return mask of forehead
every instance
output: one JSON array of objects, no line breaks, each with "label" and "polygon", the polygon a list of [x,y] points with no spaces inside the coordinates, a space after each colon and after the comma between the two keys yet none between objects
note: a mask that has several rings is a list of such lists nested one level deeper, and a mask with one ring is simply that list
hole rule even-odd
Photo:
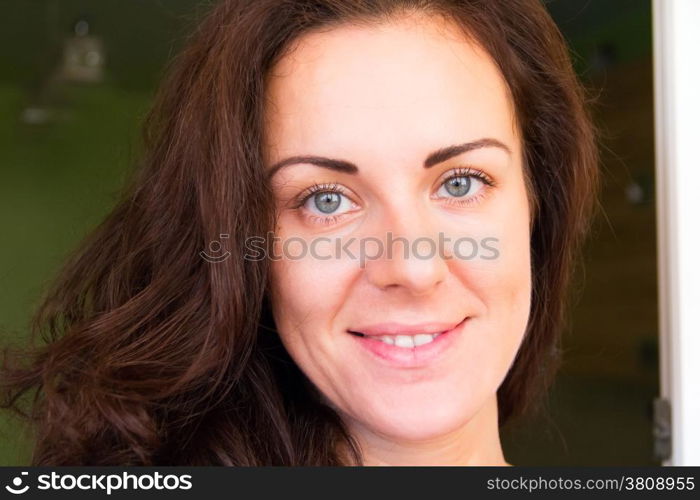
[{"label": "forehead", "polygon": [[374,26],[346,25],[302,35],[268,74],[266,93],[265,155],[270,163],[286,155],[305,154],[347,155],[350,160],[371,162],[376,160],[415,161],[416,155],[422,159],[427,150],[491,136],[517,149],[517,133],[511,100],[501,73],[490,57],[479,45],[472,42],[452,23],[436,17],[411,17]]}]

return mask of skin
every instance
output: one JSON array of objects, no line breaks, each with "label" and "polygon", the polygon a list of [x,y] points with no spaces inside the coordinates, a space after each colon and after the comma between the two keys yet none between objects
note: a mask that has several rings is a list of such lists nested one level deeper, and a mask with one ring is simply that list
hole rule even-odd
[{"label": "skin", "polygon": [[[390,259],[386,252],[363,263],[346,255],[325,260],[308,255],[298,259],[299,245],[289,245],[287,257],[273,260],[271,282],[273,314],[281,340],[297,364],[341,417],[361,446],[365,465],[506,465],[498,431],[496,393],[514,359],[523,338],[529,314],[531,289],[529,211],[520,137],[509,92],[499,70],[485,51],[443,18],[410,15],[373,27],[349,25],[303,35],[271,71],[267,85],[264,149],[266,168],[290,156],[315,155],[352,162],[359,169],[355,175],[301,162],[278,169],[271,178],[277,210],[277,256],[282,255],[281,242],[291,237],[309,243],[318,237],[343,240],[374,237],[386,242],[387,233],[413,241],[421,236],[437,240],[440,231],[453,242],[461,237],[497,237],[498,258],[455,258],[453,249],[421,259],[427,250],[405,256],[399,244]],[[418,369],[390,366],[374,357],[346,330],[388,321],[412,324],[428,321],[458,322],[465,317],[471,318],[444,356]],[[341,205],[331,214],[322,212],[313,195],[300,207],[294,199],[316,183],[342,186]],[[485,138],[496,139],[510,150],[482,146],[425,169],[424,160],[434,150]],[[466,196],[453,196],[444,185],[460,166],[486,174],[493,187],[470,176],[471,188]],[[317,255],[332,255],[334,244],[323,242],[316,247]]]}]

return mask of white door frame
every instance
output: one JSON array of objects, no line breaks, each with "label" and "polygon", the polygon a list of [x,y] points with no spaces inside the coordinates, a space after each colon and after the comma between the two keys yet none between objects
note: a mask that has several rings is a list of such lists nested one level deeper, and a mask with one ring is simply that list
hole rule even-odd
[{"label": "white door frame", "polygon": [[653,12],[656,175],[656,189],[660,335],[660,376],[661,396],[671,403],[671,456],[663,465],[700,465],[700,0],[653,0]]}]

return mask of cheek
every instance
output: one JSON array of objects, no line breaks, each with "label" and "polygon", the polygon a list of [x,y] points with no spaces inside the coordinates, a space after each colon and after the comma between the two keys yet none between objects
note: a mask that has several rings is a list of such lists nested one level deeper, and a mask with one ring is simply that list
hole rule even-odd
[{"label": "cheek", "polygon": [[514,179],[499,191],[485,210],[476,217],[450,225],[451,238],[456,241],[461,235],[468,234],[472,243],[462,253],[472,257],[471,249],[476,244],[480,250],[474,258],[456,258],[451,265],[451,272],[473,298],[478,310],[474,311],[474,329],[483,333],[478,339],[473,339],[478,345],[473,346],[474,352],[489,353],[474,361],[478,364],[492,363],[492,368],[481,367],[488,370],[492,369],[503,370],[513,359],[522,340],[526,328],[530,310],[531,286],[530,211],[525,184],[521,179]]},{"label": "cheek", "polygon": [[[487,341],[482,348],[490,352],[501,361],[495,365],[502,369],[510,365],[522,340],[527,324],[530,311],[532,279],[531,274],[531,257],[528,202],[523,188],[522,193],[504,205],[502,210],[494,211],[489,222],[481,226],[488,229],[480,233],[481,240],[489,237],[489,247],[495,249],[495,258],[459,262],[455,269],[461,280],[476,296],[481,304],[483,313],[476,322],[484,330]],[[494,257],[494,252],[489,252],[487,257]]]},{"label": "cheek", "polygon": [[275,258],[271,263],[273,306],[273,311],[277,311],[280,323],[296,325],[298,329],[306,332],[307,328],[301,328],[302,324],[318,328],[324,322],[328,322],[343,303],[352,278],[354,263],[335,258],[326,259],[331,253],[329,249],[322,245],[315,245],[313,253],[308,242],[299,239],[284,248],[280,247],[275,250]]},{"label": "cheek", "polygon": [[478,267],[473,267],[469,270],[470,276],[471,288],[483,306],[483,315],[476,317],[474,324],[475,328],[483,333],[482,344],[474,350],[490,354],[481,358],[483,362],[491,364],[491,369],[500,376],[505,376],[507,370],[513,360],[522,341],[529,317],[531,294],[531,283],[529,247],[525,242],[521,243],[504,238],[500,257],[492,263]]},{"label": "cheek", "polygon": [[[337,378],[339,369],[334,344],[334,337],[338,312],[347,300],[347,294],[351,287],[353,268],[353,263],[337,259],[320,260],[307,255],[302,258],[294,258],[298,253],[290,248],[286,258],[271,261],[272,287],[272,311],[279,336],[288,352],[302,371],[322,390],[328,390],[331,380]],[[329,255],[320,246],[318,254]],[[280,250],[275,255],[281,256]]]}]

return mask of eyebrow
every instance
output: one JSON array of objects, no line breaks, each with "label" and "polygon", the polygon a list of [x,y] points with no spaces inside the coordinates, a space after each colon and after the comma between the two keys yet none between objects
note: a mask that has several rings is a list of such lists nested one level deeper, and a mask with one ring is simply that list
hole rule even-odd
[{"label": "eyebrow", "polygon": [[[449,146],[435,151],[429,154],[424,161],[424,168],[430,168],[435,165],[442,163],[455,156],[474,150],[490,147],[497,148],[503,150],[510,155],[512,154],[510,148],[500,141],[492,138],[483,138],[478,140],[456,145]],[[300,155],[287,158],[276,163],[269,169],[267,175],[268,179],[272,177],[277,171],[284,167],[295,164],[306,163],[343,173],[356,174],[359,170],[355,164],[344,160],[334,159],[319,156],[307,155]]]}]

